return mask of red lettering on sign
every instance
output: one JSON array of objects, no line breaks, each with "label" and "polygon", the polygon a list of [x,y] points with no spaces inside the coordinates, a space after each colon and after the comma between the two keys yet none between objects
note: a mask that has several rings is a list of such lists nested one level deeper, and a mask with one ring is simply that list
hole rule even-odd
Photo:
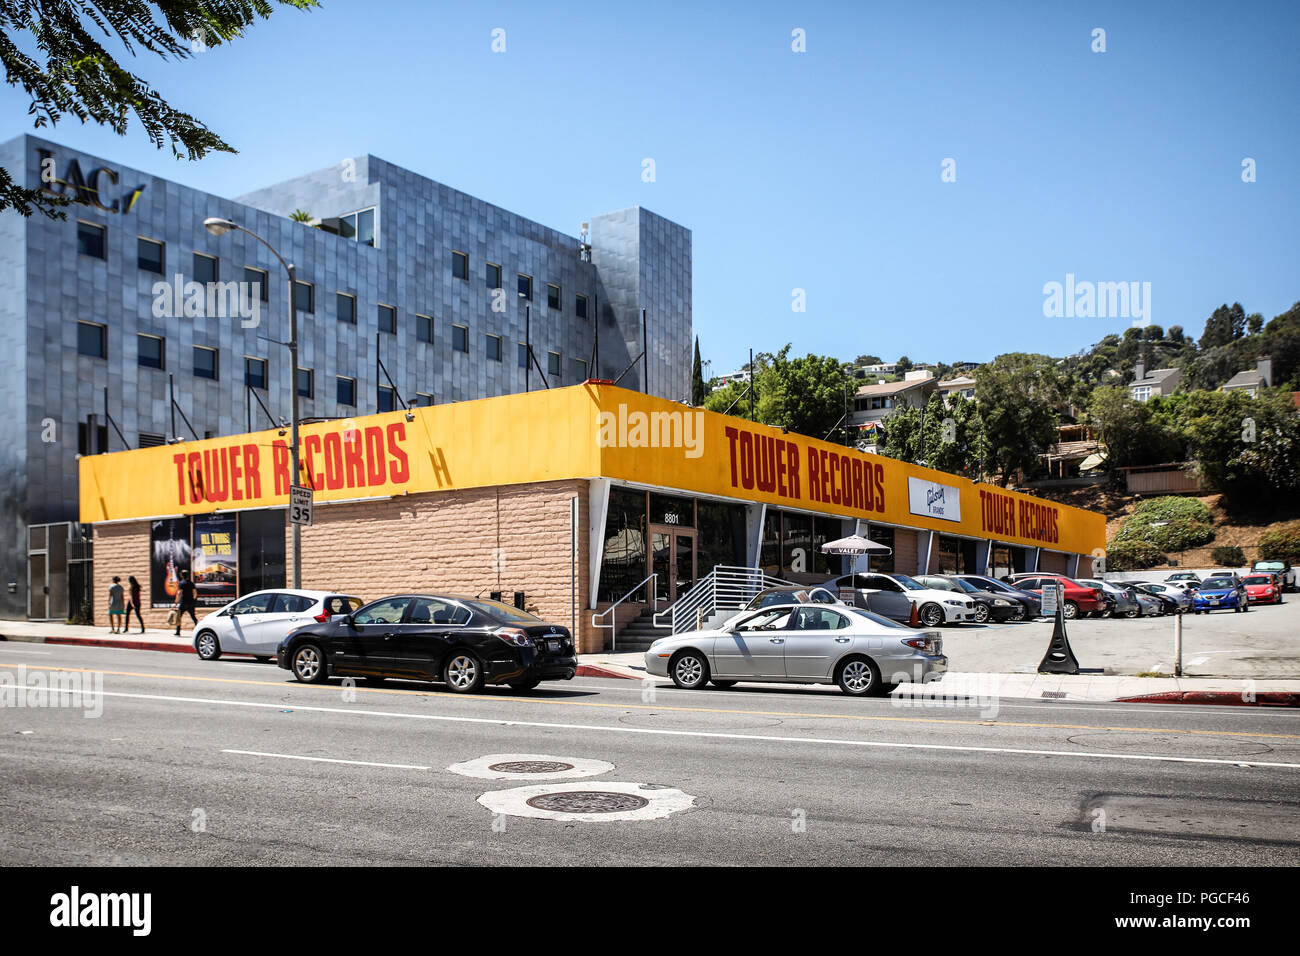
[{"label": "red lettering on sign", "polygon": [[276,439],[272,443],[273,459],[274,493],[277,496],[288,496],[290,488],[290,470],[291,458],[290,451],[286,443],[282,440]]},{"label": "red lettering on sign", "polygon": [[313,463],[313,455],[321,453],[322,449],[322,443],[321,436],[314,434],[305,437],[302,442],[303,450],[299,466],[306,472],[308,479],[308,485],[314,490],[321,490],[324,485],[324,476],[315,470]]},{"label": "red lettering on sign", "polygon": [[733,427],[727,426],[724,431],[729,441],[730,455],[730,463],[731,485],[737,487],[737,440],[738,436],[737,429]]},{"label": "red lettering on sign", "polygon": [[408,455],[399,443],[405,441],[405,426],[403,422],[397,422],[387,425],[388,450],[394,461],[390,468],[390,477],[393,483],[401,484],[407,482],[410,476]]},{"label": "red lettering on sign", "polygon": [[257,445],[253,444],[244,444],[243,449],[243,457],[245,470],[247,498],[256,499],[261,497],[259,453]]},{"label": "red lettering on sign", "polygon": [[384,485],[387,468],[384,453],[384,435],[382,429],[376,426],[371,426],[364,429],[367,472],[367,484],[374,486]]},{"label": "red lettering on sign", "polygon": [[740,434],[740,460],[741,482],[742,487],[747,490],[752,490],[754,485],[753,440],[753,435],[747,431]]},{"label": "red lettering on sign", "polygon": [[342,439],[338,432],[331,432],[324,435],[325,485],[326,490],[338,490],[344,486],[344,477]]},{"label": "red lettering on sign", "polygon": [[810,447],[808,453],[809,474],[808,479],[810,497],[816,501],[824,500],[821,492],[822,482],[819,465],[819,457],[817,449]]},{"label": "red lettering on sign", "polygon": [[797,446],[792,442],[787,442],[786,447],[789,481],[790,497],[797,499],[801,497],[799,474],[800,463]]}]

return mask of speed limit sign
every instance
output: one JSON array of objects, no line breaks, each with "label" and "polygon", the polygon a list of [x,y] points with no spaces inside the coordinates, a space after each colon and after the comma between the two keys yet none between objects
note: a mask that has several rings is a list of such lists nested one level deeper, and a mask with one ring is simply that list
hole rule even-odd
[{"label": "speed limit sign", "polygon": [[311,488],[300,486],[291,486],[289,513],[291,523],[308,526],[312,526],[313,493]]}]

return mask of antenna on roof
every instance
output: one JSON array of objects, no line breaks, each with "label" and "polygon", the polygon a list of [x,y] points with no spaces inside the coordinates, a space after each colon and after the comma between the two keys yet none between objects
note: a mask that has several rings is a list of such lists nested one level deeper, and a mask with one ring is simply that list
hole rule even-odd
[{"label": "antenna on roof", "polygon": [[591,261],[591,246],[589,242],[589,222],[585,221],[580,223],[580,241],[579,252],[581,261]]}]

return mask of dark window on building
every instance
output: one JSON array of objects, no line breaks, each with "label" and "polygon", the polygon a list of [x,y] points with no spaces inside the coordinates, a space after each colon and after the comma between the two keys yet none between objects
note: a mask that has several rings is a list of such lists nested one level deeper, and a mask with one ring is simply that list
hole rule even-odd
[{"label": "dark window on building", "polygon": [[561,301],[561,288],[558,284],[547,283],[547,308],[550,310],[559,310],[562,308]]},{"label": "dark window on building", "polygon": [[498,361],[502,361],[502,340],[500,336],[490,334],[486,336],[486,355],[489,360]]},{"label": "dark window on building", "polygon": [[694,499],[684,497],[651,493],[649,497],[649,519],[652,524],[664,524],[676,526],[691,527],[695,526]]},{"label": "dark window on building", "polygon": [[77,233],[78,253],[100,259],[106,258],[106,227],[92,223],[77,221]]},{"label": "dark window on building", "polygon": [[417,314],[417,339],[422,342],[429,343],[434,343],[434,322],[431,317]]},{"label": "dark window on building", "polygon": [[78,351],[81,355],[98,358],[106,358],[107,351],[106,342],[106,326],[91,322],[79,321],[77,326],[78,342]]},{"label": "dark window on building", "polygon": [[356,324],[356,301],[355,297],[349,294],[340,292],[336,294],[337,307],[339,320],[352,324]]},{"label": "dark window on building", "polygon": [[588,298],[586,295],[578,294],[575,299],[575,313],[578,318],[583,319],[588,319]]},{"label": "dark window on building", "polygon": [[468,328],[463,326],[452,325],[452,346],[453,350],[461,352],[468,352]]},{"label": "dark window on building", "polygon": [[144,334],[137,334],[138,350],[138,363],[141,367],[161,369],[165,368],[165,343],[163,338],[156,336]]},{"label": "dark window on building", "polygon": [[391,387],[380,385],[378,388],[378,396],[377,400],[379,412],[389,412],[394,410],[399,407],[396,393]]},{"label": "dark window on building", "polygon": [[310,399],[314,399],[314,370],[299,367],[297,370],[297,384],[298,396]]},{"label": "dark window on building", "polygon": [[219,275],[218,258],[197,252],[193,256],[193,269],[194,281],[204,284],[218,281]]},{"label": "dark window on building", "polygon": [[769,509],[765,519],[760,559],[760,565],[771,574],[788,577],[793,574],[838,574],[841,564],[839,556],[828,556],[821,552],[821,544],[842,536],[840,520]]},{"label": "dark window on building", "polygon": [[312,283],[299,280],[295,282],[295,307],[297,311],[306,314],[314,314],[314,287]]},{"label": "dark window on building", "polygon": [[264,302],[269,301],[269,275],[266,271],[250,267],[244,267],[244,281],[249,287],[247,294],[250,298],[256,297]]},{"label": "dark window on building", "polygon": [[895,546],[895,529],[891,527],[872,525],[868,527],[867,536],[870,540],[891,548],[891,553],[887,555],[881,554],[872,554],[869,559],[869,566],[872,571],[891,572],[896,570],[893,550]]},{"label": "dark window on building", "polygon": [[257,358],[245,357],[245,382],[247,387],[266,389],[268,380],[266,360]]},{"label": "dark window on building", "polygon": [[345,238],[353,239],[362,245],[375,246],[375,236],[374,229],[375,211],[373,207],[358,212],[339,217],[339,235]]},{"label": "dark window on building", "polygon": [[528,346],[524,343],[519,343],[517,349],[517,363],[519,368],[526,368],[528,365]]},{"label": "dark window on building", "polygon": [[553,351],[548,351],[548,372],[550,375],[557,376],[561,375],[561,364],[562,358],[560,353]]},{"label": "dark window on building", "polygon": [[517,288],[518,294],[530,302],[533,298],[532,283],[532,277],[525,274],[518,274],[517,281]]},{"label": "dark window on building", "polygon": [[435,404],[435,397],[433,394],[423,393],[417,393],[414,404],[418,406],[431,406]]},{"label": "dark window on building", "polygon": [[[96,426],[93,432],[87,422],[78,422],[78,453],[82,455],[97,454],[108,450],[108,426],[104,424]],[[92,448],[92,434],[94,439]]]},{"label": "dark window on building", "polygon": [[746,511],[745,507],[697,500],[698,552],[697,560],[700,576],[705,575],[717,565],[744,566],[749,564],[745,551],[746,529]]},{"label": "dark window on building", "polygon": [[485,276],[486,282],[486,288],[495,290],[502,287],[502,266],[490,262],[486,264]]},{"label": "dark window on building", "polygon": [[336,378],[336,397],[338,404],[348,406],[355,406],[356,402],[356,380],[352,378],[340,376]]},{"label": "dark window on building", "polygon": [[469,258],[467,254],[457,251],[452,251],[452,261],[453,277],[457,279],[468,280],[469,272]]},{"label": "dark window on building", "polygon": [[164,275],[165,269],[165,246],[162,242],[138,236],[137,262],[140,270]]},{"label": "dark window on building", "polygon": [[[647,576],[646,538],[647,534],[647,496],[644,492],[615,487],[610,492],[607,513],[602,563],[598,595],[598,602],[610,602],[618,600]],[[648,600],[649,594],[643,588],[629,600]]]},{"label": "dark window on building", "polygon": [[378,326],[380,332],[395,334],[397,331],[397,315],[396,308],[391,306],[380,304],[377,308]]},{"label": "dark window on building", "polygon": [[573,359],[573,373],[575,381],[580,383],[586,381],[588,376],[587,371],[587,361],[579,359]]},{"label": "dark window on building", "polygon": [[150,433],[139,433],[139,448],[156,447],[166,444],[166,435]]},{"label": "dark window on building", "polygon": [[218,380],[219,376],[219,352],[215,348],[196,346],[193,349],[193,375],[198,378]]},{"label": "dark window on building", "polygon": [[239,582],[242,593],[285,587],[286,554],[285,509],[243,511],[238,516],[237,542],[239,553]]}]

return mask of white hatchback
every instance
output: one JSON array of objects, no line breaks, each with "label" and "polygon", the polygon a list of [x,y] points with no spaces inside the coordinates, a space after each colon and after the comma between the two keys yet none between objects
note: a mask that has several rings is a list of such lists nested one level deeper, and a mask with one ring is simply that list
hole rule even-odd
[{"label": "white hatchback", "polygon": [[337,592],[293,589],[268,589],[242,596],[202,619],[194,630],[194,647],[201,660],[216,660],[224,654],[250,655],[262,660],[272,660],[283,638],[296,628],[313,623],[323,623],[336,614],[349,613],[363,605],[359,597]]}]

